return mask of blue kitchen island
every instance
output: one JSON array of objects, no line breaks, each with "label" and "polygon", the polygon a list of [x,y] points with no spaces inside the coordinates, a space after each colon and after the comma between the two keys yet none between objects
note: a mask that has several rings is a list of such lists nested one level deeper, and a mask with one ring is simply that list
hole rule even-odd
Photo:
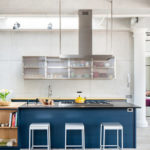
[{"label": "blue kitchen island", "polygon": [[[18,133],[18,142],[20,148],[28,148],[29,128],[30,123],[51,123],[51,141],[52,147],[57,149],[64,148],[65,132],[65,123],[83,123],[85,127],[85,148],[100,148],[100,124],[103,122],[119,122],[123,125],[124,129],[124,148],[136,148],[136,110],[137,106],[124,102],[111,102],[111,105],[100,105],[96,104],[92,105],[88,104],[71,104],[56,102],[54,106],[44,106],[39,103],[37,104],[25,104],[19,108]],[[68,134],[68,144],[80,144],[81,137],[80,135],[80,131],[70,131]],[[46,144],[46,132],[36,131],[35,134],[35,144]],[[106,134],[106,144],[116,144],[116,132],[112,131],[108,131]]]}]

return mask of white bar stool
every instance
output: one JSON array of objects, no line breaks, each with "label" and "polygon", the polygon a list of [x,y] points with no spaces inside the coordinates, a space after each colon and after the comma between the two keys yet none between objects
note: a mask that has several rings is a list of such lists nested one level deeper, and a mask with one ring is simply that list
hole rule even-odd
[{"label": "white bar stool", "polygon": [[[85,135],[84,124],[82,123],[66,123],[65,125],[65,150],[66,150],[66,148],[71,147],[69,148],[74,147],[80,147],[84,150],[85,150]],[[81,138],[82,142],[81,140],[82,144],[83,145],[67,145],[67,131],[69,130],[81,130],[82,140]]]},{"label": "white bar stool", "polygon": [[[104,150],[106,146],[115,147],[116,146],[118,150],[119,149],[123,150],[123,126],[119,123],[115,122],[117,123],[101,123],[100,130],[100,150],[103,148],[103,150]],[[109,145],[105,145],[105,131],[108,130],[116,130],[117,132],[117,145]],[[119,131],[121,131],[121,138],[122,136],[121,141],[121,147],[120,149],[119,142]],[[102,132],[103,134],[103,139],[102,136]]]},{"label": "white bar stool", "polygon": [[[29,150],[31,150],[32,147],[32,150],[35,148],[42,148],[47,147],[48,150],[50,150],[51,145],[50,130],[50,124],[48,123],[32,123],[34,124],[30,124],[29,129]],[[47,132],[47,145],[34,145],[34,130],[46,130]],[[31,140],[31,133],[32,135],[32,143]]]}]

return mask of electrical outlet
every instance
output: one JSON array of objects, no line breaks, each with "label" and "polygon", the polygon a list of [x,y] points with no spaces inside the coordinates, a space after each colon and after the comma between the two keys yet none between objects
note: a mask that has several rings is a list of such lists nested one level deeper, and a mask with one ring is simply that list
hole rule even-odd
[{"label": "electrical outlet", "polygon": [[127,112],[133,112],[133,108],[127,108]]}]

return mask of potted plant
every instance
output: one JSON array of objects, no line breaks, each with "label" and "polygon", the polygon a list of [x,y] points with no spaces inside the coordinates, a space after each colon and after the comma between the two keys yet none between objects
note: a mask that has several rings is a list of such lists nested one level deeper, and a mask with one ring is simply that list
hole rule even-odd
[{"label": "potted plant", "polygon": [[6,106],[10,105],[10,101],[9,103],[6,98],[7,98],[7,97],[10,93],[10,91],[6,89],[2,89],[1,91],[0,89],[0,106]]}]

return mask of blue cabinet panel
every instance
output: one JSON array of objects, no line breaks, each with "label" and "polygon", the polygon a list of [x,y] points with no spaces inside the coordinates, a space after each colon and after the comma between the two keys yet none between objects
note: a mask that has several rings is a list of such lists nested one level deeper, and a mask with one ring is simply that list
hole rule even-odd
[{"label": "blue cabinet panel", "polygon": [[[84,109],[80,108],[79,109],[75,108],[64,108],[66,109],[60,108],[56,108],[52,109],[48,108],[30,108],[32,109],[26,108],[19,108],[19,144],[21,148],[28,148],[29,126],[32,123],[50,123],[51,125],[51,138],[52,148],[64,148],[65,127],[65,123],[69,122],[74,123],[82,122],[85,126],[85,140],[86,148],[99,148],[100,144],[100,123],[103,122],[119,122],[123,125],[124,129],[124,147],[127,148],[135,148],[136,146],[136,110],[137,109],[133,108],[133,112],[127,112],[127,108],[110,108],[112,109],[106,108],[88,108]],[[75,132],[70,132],[68,133],[69,139],[68,144],[80,144],[81,137],[79,131],[73,131]],[[46,144],[46,133],[41,131],[36,131],[35,143],[40,144]],[[113,131],[108,131],[106,134],[106,144],[112,144],[116,142],[116,133]]]}]

